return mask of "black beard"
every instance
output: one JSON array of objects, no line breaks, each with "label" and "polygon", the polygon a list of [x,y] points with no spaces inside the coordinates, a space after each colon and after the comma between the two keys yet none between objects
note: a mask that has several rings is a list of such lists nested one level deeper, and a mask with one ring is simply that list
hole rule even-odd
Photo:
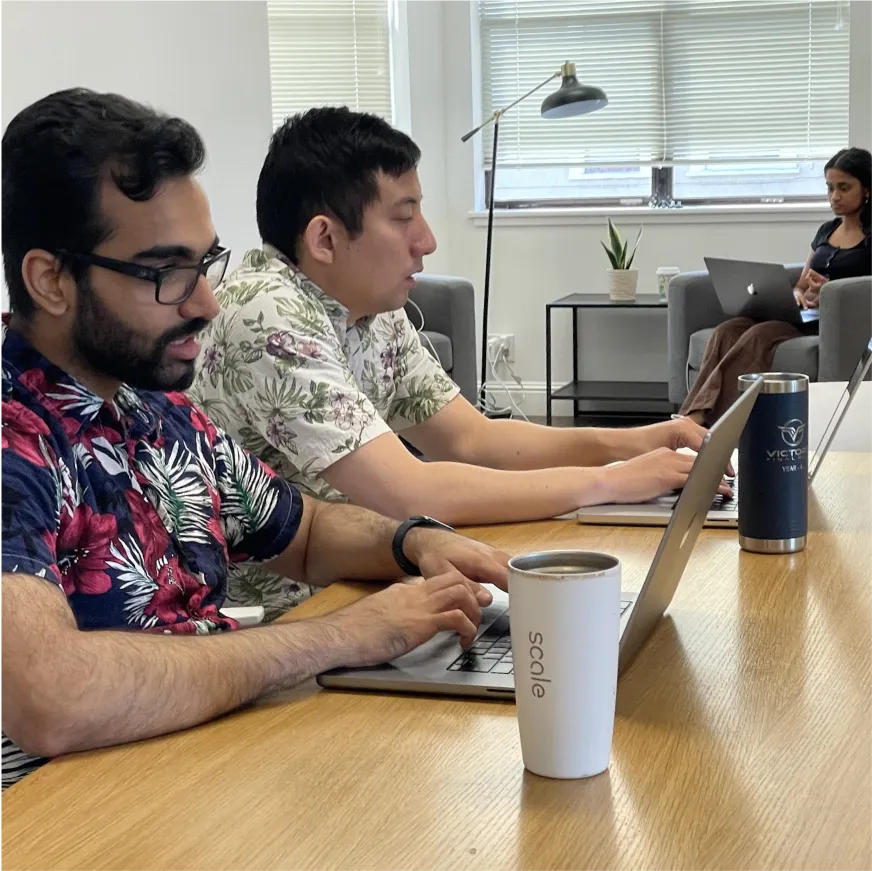
[{"label": "black beard", "polygon": [[164,354],[168,345],[175,340],[199,333],[209,322],[198,317],[168,331],[155,341],[146,338],[121,322],[107,310],[90,287],[83,280],[78,287],[78,304],[72,332],[73,351],[95,373],[115,379],[136,388],[159,391],[184,391],[192,385],[195,374],[195,361],[175,360],[169,363],[164,362]]}]

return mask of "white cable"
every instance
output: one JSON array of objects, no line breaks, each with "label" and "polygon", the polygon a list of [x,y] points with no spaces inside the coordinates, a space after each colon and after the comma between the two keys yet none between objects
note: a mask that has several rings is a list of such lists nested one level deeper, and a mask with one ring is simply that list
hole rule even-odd
[{"label": "white cable", "polygon": [[[511,414],[512,410],[510,406],[497,406],[493,398],[488,396],[485,391],[484,402],[481,411],[486,414],[502,415]],[[489,368],[496,380],[500,380],[495,370],[496,360],[501,351],[497,350],[494,356],[490,355],[491,348],[489,345],[487,357]]]},{"label": "white cable", "polygon": [[412,324],[413,328],[418,332],[424,331],[424,324],[425,320],[422,312],[420,308],[414,301],[411,297],[407,297],[407,304],[411,305],[417,312],[420,317],[421,321],[420,327],[416,327]]},{"label": "white cable", "polygon": [[526,401],[526,392],[523,387],[523,383],[514,372],[506,357],[506,350],[502,348],[494,358],[488,357],[491,364],[491,370],[495,379],[505,392],[510,402],[510,406],[500,411],[518,412],[516,413],[527,422],[530,421],[520,406],[515,400],[509,387],[500,376],[497,370],[497,364],[501,361],[511,374],[516,383],[522,388],[521,401]]},{"label": "white cable", "polygon": [[523,387],[523,383],[514,372],[506,357],[506,348],[499,348],[493,356],[489,354],[488,359],[493,377],[503,389],[511,405],[499,408],[493,408],[494,404],[491,400],[489,411],[502,414],[508,413],[511,417],[515,417],[515,413],[525,420],[529,421],[523,410],[515,400],[509,387],[499,374],[497,367],[500,361],[508,369],[513,379],[522,390],[521,401],[526,401],[526,392]]},{"label": "white cable", "polygon": [[[505,358],[505,350],[501,349],[492,357],[489,352],[488,357],[491,372],[508,397],[510,406],[497,406],[493,399],[485,395],[483,413],[504,414],[509,413],[512,417],[516,411],[524,420],[529,422],[528,418],[514,399],[508,386],[500,376],[497,370],[497,365],[500,359],[509,371],[515,381],[522,389],[521,401],[526,401],[526,393],[523,388],[523,384]],[[424,333],[425,325],[425,320],[422,309],[409,297],[407,301],[420,316],[420,326],[416,326],[409,320],[421,340],[425,343],[434,359],[440,363],[439,356],[429,337]]]},{"label": "white cable", "polygon": [[413,329],[418,333],[419,339],[423,340],[428,348],[429,352],[437,363],[441,364],[439,356],[429,337],[424,332],[424,325],[425,321],[423,313],[419,306],[409,297],[406,301],[416,310],[420,317],[421,321],[421,327],[416,327],[412,324]]},{"label": "white cable", "polygon": [[[493,397],[486,392],[484,402],[483,412],[487,415],[491,415],[499,417],[503,417],[507,415],[511,418],[513,410],[511,406],[501,406],[497,405]],[[495,380],[500,381],[494,370],[494,361],[489,357],[490,368]]]},{"label": "white cable", "polygon": [[529,419],[526,415],[521,406],[522,403],[526,402],[526,391],[522,381],[516,374],[508,361],[504,361],[504,364],[512,376],[513,379],[521,389],[521,394],[517,402],[513,397],[512,393],[508,393],[510,400],[520,416],[529,423]]}]

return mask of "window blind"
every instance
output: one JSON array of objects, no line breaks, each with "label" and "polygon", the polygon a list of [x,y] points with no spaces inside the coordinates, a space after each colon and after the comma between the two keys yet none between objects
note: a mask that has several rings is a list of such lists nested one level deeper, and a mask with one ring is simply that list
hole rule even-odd
[{"label": "window blind", "polygon": [[[572,119],[546,121],[539,116],[540,100],[559,84],[559,79],[508,113],[500,123],[500,165],[513,166],[634,165],[733,162],[769,162],[826,159],[848,142],[849,3],[845,0],[758,0],[631,0],[603,2],[572,0],[479,0],[479,17],[482,63],[482,106],[487,114],[509,103],[568,60],[576,63],[579,81],[604,88],[610,105],[597,113]],[[483,155],[489,165],[492,135],[488,129]]]},{"label": "window blind", "polygon": [[268,2],[269,44],[273,121],[274,127],[279,126],[287,116],[315,106],[328,105],[346,105],[353,110],[371,112],[392,121],[389,0],[286,0],[286,2]]}]

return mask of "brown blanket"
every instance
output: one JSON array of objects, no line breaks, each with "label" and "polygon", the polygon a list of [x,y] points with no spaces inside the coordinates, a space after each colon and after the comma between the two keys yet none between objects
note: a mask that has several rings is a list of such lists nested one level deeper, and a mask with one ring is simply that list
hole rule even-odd
[{"label": "brown blanket", "polygon": [[804,335],[797,327],[782,321],[770,321],[758,323],[748,318],[738,317],[721,323],[714,331],[707,344],[698,378],[681,407],[681,413],[687,415],[696,412],[702,415],[702,422],[709,426],[715,423],[738,397],[738,376],[745,374],[770,371],[777,347],[781,342]]}]

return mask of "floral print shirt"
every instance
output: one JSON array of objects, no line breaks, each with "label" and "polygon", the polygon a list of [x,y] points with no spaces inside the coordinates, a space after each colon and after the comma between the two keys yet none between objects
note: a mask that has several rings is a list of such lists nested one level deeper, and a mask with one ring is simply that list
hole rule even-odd
[{"label": "floral print shirt", "polygon": [[[189,395],[224,429],[281,475],[312,495],[333,501],[345,498],[320,476],[329,466],[384,433],[403,430],[427,420],[460,393],[458,388],[424,347],[403,310],[366,317],[349,326],[348,310],[281,258],[273,247],[248,251],[241,264],[217,293],[222,311],[204,333],[199,375]],[[263,604],[272,617],[306,597],[309,587],[258,570],[232,573],[230,595],[235,604]]]},{"label": "floral print shirt", "polygon": [[[212,424],[184,395],[139,391],[122,385],[112,403],[103,400],[42,356],[22,335],[4,325],[2,395],[2,571],[39,576],[63,589],[80,629],[131,629],[168,633],[204,633],[237,628],[236,622],[219,614],[226,597],[229,565],[252,565],[272,559],[287,548],[297,532],[303,505],[298,491]],[[3,736],[3,788],[46,761],[28,756]]]}]

